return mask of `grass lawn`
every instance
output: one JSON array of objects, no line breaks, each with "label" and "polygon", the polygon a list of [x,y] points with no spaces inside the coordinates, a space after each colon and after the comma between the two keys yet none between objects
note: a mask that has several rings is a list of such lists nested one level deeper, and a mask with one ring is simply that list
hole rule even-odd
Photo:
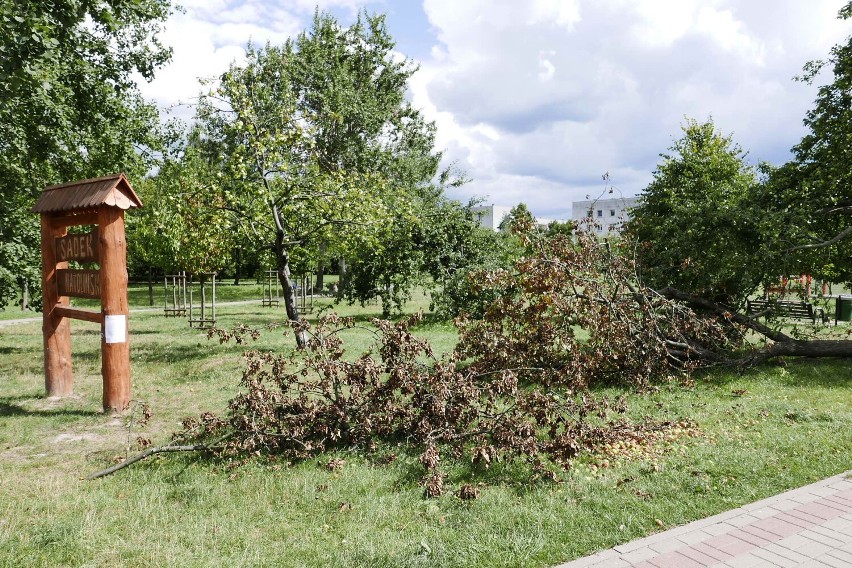
[{"label": "grass lawn", "polygon": [[[238,389],[243,347],[208,341],[204,332],[189,329],[185,320],[165,318],[157,312],[133,313],[130,321],[133,397],[150,405],[154,415],[143,429],[133,425],[139,411],[116,417],[101,413],[99,330],[95,324],[72,322],[72,347],[76,396],[56,402],[44,398],[40,321],[0,328],[0,566],[550,566],[619,543],[747,503],[852,468],[852,373],[847,362],[803,361],[738,374],[717,372],[698,377],[691,388],[668,384],[645,396],[617,389],[601,389],[601,394],[628,395],[632,416],[695,420],[702,436],[679,440],[660,453],[629,462],[586,456],[562,483],[531,482],[524,466],[499,464],[484,476],[474,477],[464,463],[449,468],[453,488],[466,481],[484,482],[479,500],[463,501],[450,494],[431,500],[423,499],[417,457],[396,447],[383,447],[374,457],[345,452],[296,464],[261,459],[237,468],[193,454],[161,455],[94,482],[80,479],[111,464],[140,434],[161,445],[180,427],[180,418],[207,410],[221,413]],[[262,308],[255,303],[223,306],[218,310],[222,327],[238,323],[260,326],[283,319],[283,308]],[[440,350],[451,349],[456,337],[452,327],[432,323],[418,330]],[[267,332],[251,348],[289,350],[294,340],[282,329]],[[367,347],[369,333],[349,331],[353,351]],[[365,318],[381,309],[341,307],[342,312]],[[345,465],[336,472],[324,467],[331,457],[343,458]],[[392,451],[400,455],[390,466],[377,464]],[[428,298],[418,295],[411,309],[428,306]]]}]

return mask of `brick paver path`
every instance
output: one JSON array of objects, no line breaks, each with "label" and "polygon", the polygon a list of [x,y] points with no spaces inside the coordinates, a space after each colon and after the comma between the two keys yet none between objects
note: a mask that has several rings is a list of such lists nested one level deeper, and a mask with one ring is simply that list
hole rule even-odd
[{"label": "brick paver path", "polygon": [[797,489],[727,512],[628,543],[561,565],[556,568],[695,568],[711,567],[727,568],[768,568],[772,567],[831,568],[852,568],[852,471],[810,485]]}]

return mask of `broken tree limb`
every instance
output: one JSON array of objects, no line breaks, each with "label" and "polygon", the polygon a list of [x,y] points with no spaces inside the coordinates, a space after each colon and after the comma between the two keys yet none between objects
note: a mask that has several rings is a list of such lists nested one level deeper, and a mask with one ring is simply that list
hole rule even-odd
[{"label": "broken tree limb", "polygon": [[771,340],[770,344],[764,348],[751,350],[741,354],[726,354],[690,344],[688,350],[679,345],[669,345],[670,351],[675,352],[675,357],[687,354],[690,358],[699,360],[711,365],[725,365],[745,367],[759,364],[775,357],[852,358],[852,340],[798,340],[756,321],[755,316],[748,316],[741,314],[730,308],[713,302],[707,299],[670,287],[666,287],[656,292],[667,299],[681,301],[698,308],[727,318],[762,335]]},{"label": "broken tree limb", "polygon": [[218,449],[218,444],[233,436],[234,432],[229,433],[208,444],[178,445],[173,445],[161,446],[150,448],[131,457],[118,464],[92,474],[85,478],[87,480],[92,480],[107,476],[146,458],[159,453],[199,451],[212,451]]},{"label": "broken tree limb", "polygon": [[670,287],[666,287],[656,291],[660,295],[668,299],[681,301],[693,306],[712,312],[720,316],[727,317],[732,321],[753,330],[778,343],[791,342],[795,340],[791,337],[779,331],[772,329],[750,317],[739,313],[735,310],[727,306],[720,305],[705,298]]},{"label": "broken tree limb", "polygon": [[765,350],[769,357],[782,356],[813,357],[852,357],[852,340],[795,340],[789,342],[779,343],[775,343]]},{"label": "broken tree limb", "polygon": [[773,358],[786,356],[795,357],[826,358],[852,358],[852,340],[794,340],[789,342],[774,343],[763,349],[756,349],[735,360],[734,363],[743,367],[747,367],[763,363]]}]

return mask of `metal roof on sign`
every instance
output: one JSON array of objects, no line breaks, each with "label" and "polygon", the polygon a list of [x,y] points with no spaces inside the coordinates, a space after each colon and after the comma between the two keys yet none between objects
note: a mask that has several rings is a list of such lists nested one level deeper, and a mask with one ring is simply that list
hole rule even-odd
[{"label": "metal roof on sign", "polygon": [[102,206],[111,206],[126,210],[127,209],[141,207],[142,203],[131,187],[125,175],[120,174],[50,186],[44,189],[38,201],[32,208],[33,213],[57,213],[96,208]]}]

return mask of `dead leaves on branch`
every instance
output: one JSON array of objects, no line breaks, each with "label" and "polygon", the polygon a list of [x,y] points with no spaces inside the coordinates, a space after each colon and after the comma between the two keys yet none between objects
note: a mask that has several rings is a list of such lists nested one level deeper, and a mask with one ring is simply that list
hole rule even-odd
[{"label": "dead leaves on branch", "polygon": [[456,323],[460,331],[459,356],[473,361],[472,366],[481,373],[507,368],[526,369],[521,378],[530,383],[565,386],[577,389],[603,384],[624,384],[642,388],[669,376],[685,376],[719,352],[727,352],[739,348],[743,337],[734,324],[723,316],[699,316],[684,303],[666,298],[638,284],[634,259],[618,242],[599,241],[593,234],[579,232],[575,240],[566,236],[544,237],[531,230],[520,235],[529,252],[516,262],[514,268],[472,277],[472,293],[491,298],[494,288],[503,291],[485,310],[481,318],[459,318]]},{"label": "dead leaves on branch", "polygon": [[[496,270],[473,275],[472,291],[494,299],[479,318],[458,318],[460,341],[453,353],[437,356],[427,341],[412,333],[420,314],[400,321],[373,320],[377,342],[366,352],[354,357],[346,353],[343,336],[356,326],[352,319],[327,314],[315,327],[304,321],[293,324],[309,338],[304,349],[291,355],[247,352],[241,393],[230,402],[227,417],[220,418],[208,413],[186,424],[185,434],[205,438],[232,431],[221,452],[230,456],[279,455],[288,460],[311,458],[327,451],[358,449],[371,453],[382,444],[403,444],[419,452],[424,495],[432,498],[446,492],[446,464],[467,461],[476,469],[489,469],[499,462],[520,461],[528,463],[533,478],[555,479],[584,452],[608,467],[611,460],[642,459],[675,439],[698,435],[694,424],[628,420],[626,400],[592,396],[589,386],[617,383],[644,390],[657,381],[678,377],[688,382],[690,372],[708,361],[709,354],[736,349],[744,338],[736,323],[724,314],[696,314],[686,303],[665,297],[638,284],[632,256],[614,244],[580,232],[575,240],[561,235],[545,238],[530,229],[520,235],[527,252],[510,270]],[[244,325],[230,331],[212,331],[222,341],[242,342],[256,334]],[[458,489],[460,499],[472,499],[478,494],[470,487]],[[332,460],[325,466],[334,471],[343,463]]]},{"label": "dead leaves on branch", "polygon": [[[332,315],[322,318],[315,328],[306,323],[298,324],[311,336],[304,351],[287,356],[249,351],[242,380],[243,392],[231,400],[227,417],[221,418],[209,413],[185,422],[184,436],[206,439],[227,431],[235,434],[227,439],[220,453],[228,457],[277,455],[289,460],[307,459],[327,451],[357,448],[370,453],[382,443],[402,443],[419,451],[424,493],[429,498],[445,493],[447,477],[444,467],[451,460],[469,461],[476,468],[487,469],[502,461],[521,460],[531,465],[534,478],[554,479],[582,452],[595,452],[643,438],[652,439],[668,426],[658,423],[633,424],[626,419],[626,401],[580,394],[565,386],[520,385],[517,372],[508,368],[482,374],[478,365],[462,365],[457,352],[437,358],[427,341],[413,335],[411,327],[420,321],[420,315],[398,322],[374,320],[378,332],[376,346],[355,358],[347,357],[342,332],[355,327],[353,320]],[[333,458],[325,467],[333,472],[342,467],[343,460]],[[473,499],[479,492],[461,488],[458,493],[462,499]]]}]

